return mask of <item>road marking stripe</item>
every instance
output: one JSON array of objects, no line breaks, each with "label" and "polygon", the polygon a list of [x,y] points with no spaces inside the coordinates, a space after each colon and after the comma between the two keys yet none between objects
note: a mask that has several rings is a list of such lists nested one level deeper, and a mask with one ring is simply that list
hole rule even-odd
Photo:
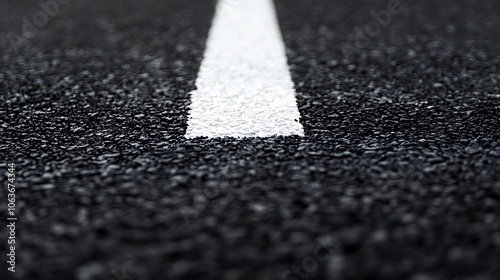
[{"label": "road marking stripe", "polygon": [[186,138],[207,137],[268,137],[278,135],[304,135],[302,124],[298,122],[300,115],[297,106],[294,87],[290,74],[285,53],[285,48],[279,28],[272,0],[241,0],[225,13],[222,0],[217,7],[215,17],[210,31],[204,58],[200,67],[196,83],[197,89],[191,93],[191,103]]}]

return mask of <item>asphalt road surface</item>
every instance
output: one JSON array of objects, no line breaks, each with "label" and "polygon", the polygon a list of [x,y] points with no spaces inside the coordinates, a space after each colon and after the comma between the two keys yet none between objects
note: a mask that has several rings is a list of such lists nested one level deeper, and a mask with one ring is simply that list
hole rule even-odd
[{"label": "asphalt road surface", "polygon": [[[275,0],[275,5],[305,136],[284,136],[244,138],[186,138],[190,100],[205,49],[215,9],[215,1],[201,0],[116,0],[102,1],[66,0],[44,10],[37,1],[0,1],[0,158],[1,279],[68,280],[250,279],[429,280],[500,280],[500,2],[496,0],[401,0],[397,8],[388,0]],[[16,273],[7,270],[7,169],[9,163],[16,163]],[[237,8],[238,1],[224,0],[228,8]]]}]

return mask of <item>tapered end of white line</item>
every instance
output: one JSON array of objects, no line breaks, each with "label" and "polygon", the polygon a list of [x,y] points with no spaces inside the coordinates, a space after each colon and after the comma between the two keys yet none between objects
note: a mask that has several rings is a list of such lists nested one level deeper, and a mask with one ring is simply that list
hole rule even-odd
[{"label": "tapered end of white line", "polygon": [[223,95],[219,98],[195,91],[190,94],[196,97],[198,105],[192,104],[185,137],[189,139],[201,137],[215,138],[230,137],[238,138],[255,137],[290,136],[304,136],[303,126],[299,122],[300,115],[296,107],[294,98],[285,98],[272,101],[266,98],[257,99],[250,102],[246,102],[247,94],[243,94],[233,97],[229,100],[225,99]]}]

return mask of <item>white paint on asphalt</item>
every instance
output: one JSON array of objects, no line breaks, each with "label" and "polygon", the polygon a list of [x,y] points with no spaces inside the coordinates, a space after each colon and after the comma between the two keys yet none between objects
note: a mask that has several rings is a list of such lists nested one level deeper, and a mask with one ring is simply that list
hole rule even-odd
[{"label": "white paint on asphalt", "polygon": [[203,137],[268,137],[278,135],[304,135],[303,128],[299,121],[300,116],[297,106],[294,87],[290,74],[285,53],[285,48],[279,28],[272,0],[241,0],[224,13],[223,0],[219,2],[210,32],[204,57],[198,75],[196,83],[197,90],[191,92],[191,103],[186,138]]}]

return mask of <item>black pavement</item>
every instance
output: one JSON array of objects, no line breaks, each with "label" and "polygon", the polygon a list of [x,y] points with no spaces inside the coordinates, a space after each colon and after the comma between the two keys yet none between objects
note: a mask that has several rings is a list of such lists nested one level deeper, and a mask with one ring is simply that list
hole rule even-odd
[{"label": "black pavement", "polygon": [[[161,279],[266,279],[497,280],[500,273],[500,1],[491,0],[400,1],[400,6],[388,0],[367,1],[285,0],[275,1],[306,136],[242,139],[184,139],[189,104],[214,12],[215,1],[197,0],[94,1],[66,0],[45,10],[37,3],[1,1],[0,6],[0,140],[1,168],[6,171],[8,162],[16,162],[16,198],[18,218],[16,230],[16,273],[9,272],[5,260],[0,272],[0,279],[156,280]],[[6,176],[1,170],[0,217],[5,221],[7,207]],[[7,239],[1,238],[2,260],[6,259]],[[8,236],[2,225],[1,236]],[[226,0],[230,6],[239,2]]]}]

